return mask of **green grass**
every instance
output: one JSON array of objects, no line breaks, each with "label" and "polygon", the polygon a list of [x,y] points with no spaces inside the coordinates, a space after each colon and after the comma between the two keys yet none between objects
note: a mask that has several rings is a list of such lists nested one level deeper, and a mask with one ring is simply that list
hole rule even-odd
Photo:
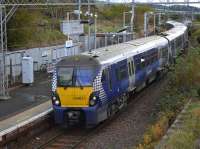
[{"label": "green grass", "polygon": [[19,9],[9,22],[8,25],[8,48],[13,50],[14,49],[28,48],[45,46],[49,46],[51,45],[64,43],[67,37],[64,36],[59,30],[59,20],[55,19],[52,19],[43,12],[38,10]]},{"label": "green grass", "polygon": [[[98,31],[103,32],[115,32],[119,30],[123,27],[123,12],[127,12],[131,11],[131,7],[123,5],[112,5],[110,6],[99,6],[98,9],[98,25],[99,23]],[[141,32],[139,31],[143,30],[144,17],[144,13],[148,11],[155,11],[150,6],[144,5],[137,5],[137,7],[135,9],[135,16],[134,25],[136,32]],[[131,13],[126,13],[126,17],[125,21],[126,25],[130,25]]]},{"label": "green grass", "polygon": [[196,102],[192,104],[188,107],[187,111],[191,113],[193,110],[200,109],[200,102]]},{"label": "green grass", "polygon": [[[199,72],[200,64],[200,47],[196,47],[198,48],[193,48],[189,49],[188,54],[178,58],[176,62],[176,65],[172,66],[171,71],[168,75],[168,79],[169,81],[164,90],[161,97],[158,100],[154,114],[155,116],[155,120],[149,129],[145,132],[144,136],[150,136],[150,138],[144,137],[143,141],[136,149],[153,149],[154,145],[158,143],[162,136],[166,132],[167,128],[166,127],[170,126],[178,114],[183,108],[185,104],[190,99],[195,99],[195,101],[190,105],[188,109],[189,117],[184,122],[184,129],[179,130],[171,136],[167,143],[167,147],[163,147],[163,149],[188,149],[193,148],[194,143],[197,138],[200,137],[200,102],[196,101],[199,96],[197,93],[200,87],[200,70]],[[153,136],[157,136],[155,140]]]},{"label": "green grass", "polygon": [[[66,7],[60,8],[52,7],[48,7],[44,9],[28,9],[21,7],[17,11],[10,21],[9,21],[7,30],[8,32],[8,49],[11,50],[38,47],[63,43],[67,38],[60,31],[60,19],[63,19],[63,15],[67,13],[64,12],[68,11],[68,12],[73,10],[73,7]],[[98,32],[116,32],[123,28],[123,13],[131,10],[131,6],[119,5],[112,5],[110,6],[106,6],[90,7],[93,12],[95,8],[98,14],[97,23],[97,28]],[[139,5],[136,7],[135,26],[136,32],[140,32],[140,29],[143,29],[144,16],[144,12],[149,11],[155,11],[151,7],[144,5]],[[131,13],[126,15],[126,25],[130,24]],[[88,31],[88,25],[84,25],[86,35]],[[82,14],[82,19],[87,20],[89,18],[83,15]],[[82,7],[83,11],[86,12],[86,8]],[[92,25],[91,28],[95,28]]]},{"label": "green grass", "polygon": [[165,148],[174,149],[194,149],[195,145],[195,141],[200,137],[200,102],[198,101],[199,102],[195,102],[191,103],[191,104],[186,111],[187,111],[188,115],[184,120],[183,127],[180,128],[172,134],[161,149],[167,149]]},{"label": "green grass", "polygon": [[194,149],[194,136],[191,132],[187,132],[180,130],[176,132],[171,136],[167,143],[165,147],[162,148],[165,149],[163,148],[175,149]]}]

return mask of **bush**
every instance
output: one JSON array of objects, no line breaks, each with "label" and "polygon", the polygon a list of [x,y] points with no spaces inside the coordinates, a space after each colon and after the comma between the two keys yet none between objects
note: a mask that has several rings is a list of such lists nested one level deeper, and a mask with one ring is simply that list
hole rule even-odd
[{"label": "bush", "polygon": [[194,88],[196,91],[199,86],[200,82],[200,70],[199,72],[200,64],[200,48],[195,48],[197,49],[191,49],[188,54],[187,57],[182,57],[177,60],[177,64],[175,67],[174,76],[171,82],[173,82],[173,86],[183,93],[187,93],[192,91]]},{"label": "bush", "polygon": [[200,87],[199,88],[198,86],[197,93],[200,98]]},{"label": "bush", "polygon": [[8,47],[9,49],[22,48],[29,48],[41,46],[46,46],[57,43],[64,42],[66,38],[59,30],[59,21],[54,19],[54,20],[51,19],[47,16],[41,11],[37,10],[30,10],[22,8],[22,9],[17,10],[14,17],[9,21],[8,26]]}]

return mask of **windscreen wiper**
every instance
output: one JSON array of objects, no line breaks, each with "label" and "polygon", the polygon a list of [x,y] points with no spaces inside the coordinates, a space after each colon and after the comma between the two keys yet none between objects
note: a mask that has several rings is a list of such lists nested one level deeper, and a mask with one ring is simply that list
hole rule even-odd
[{"label": "windscreen wiper", "polygon": [[79,79],[75,79],[77,80],[79,84],[81,89],[83,89],[83,85],[82,85],[80,80]]}]

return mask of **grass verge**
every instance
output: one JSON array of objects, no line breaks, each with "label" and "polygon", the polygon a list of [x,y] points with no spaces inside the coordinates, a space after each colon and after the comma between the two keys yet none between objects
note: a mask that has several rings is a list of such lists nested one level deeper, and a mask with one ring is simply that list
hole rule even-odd
[{"label": "grass verge", "polygon": [[[169,127],[173,122],[178,114],[183,108],[188,99],[194,99],[198,96],[200,88],[200,74],[199,70],[200,66],[200,48],[196,48],[194,49],[190,49],[187,56],[182,56],[177,59],[176,65],[172,66],[171,70],[168,76],[169,81],[157,103],[154,115],[155,115],[155,119],[153,123],[149,127],[145,133],[143,139],[139,145],[134,148],[139,149],[153,149],[155,146],[166,132]],[[179,137],[181,141],[181,137],[183,137],[182,139],[189,140],[186,143],[188,146],[192,144],[196,138],[193,133],[188,133],[188,135],[184,137],[187,133],[181,131],[176,134],[170,141],[169,139],[169,145],[176,142],[174,138]],[[193,106],[199,107],[196,102]],[[172,146],[168,148],[173,149]],[[193,119],[196,121],[196,117]],[[200,109],[199,112],[200,114]]]},{"label": "grass verge", "polygon": [[200,145],[199,139],[200,139],[200,101],[193,101],[190,105],[188,109],[186,110],[187,116],[188,117],[184,117],[183,124],[183,126],[174,132],[161,147],[161,149],[193,149],[197,148],[198,145]]}]

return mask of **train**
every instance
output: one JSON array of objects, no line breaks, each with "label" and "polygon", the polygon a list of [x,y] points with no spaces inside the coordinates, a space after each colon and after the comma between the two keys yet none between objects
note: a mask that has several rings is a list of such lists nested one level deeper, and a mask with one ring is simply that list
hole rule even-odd
[{"label": "train", "polygon": [[75,123],[82,123],[87,127],[93,127],[97,125],[101,122],[113,116],[118,111],[126,107],[128,103],[127,101],[130,93],[138,92],[153,81],[165,70],[172,64],[174,63],[177,56],[185,51],[188,45],[188,26],[182,23],[171,20],[166,22],[167,29],[168,30],[159,34],[130,41],[93,50],[94,51],[84,52],[78,55],[70,56],[64,58],[57,63],[53,74],[52,85],[52,103],[54,111],[54,115],[55,123],[68,126]]}]

